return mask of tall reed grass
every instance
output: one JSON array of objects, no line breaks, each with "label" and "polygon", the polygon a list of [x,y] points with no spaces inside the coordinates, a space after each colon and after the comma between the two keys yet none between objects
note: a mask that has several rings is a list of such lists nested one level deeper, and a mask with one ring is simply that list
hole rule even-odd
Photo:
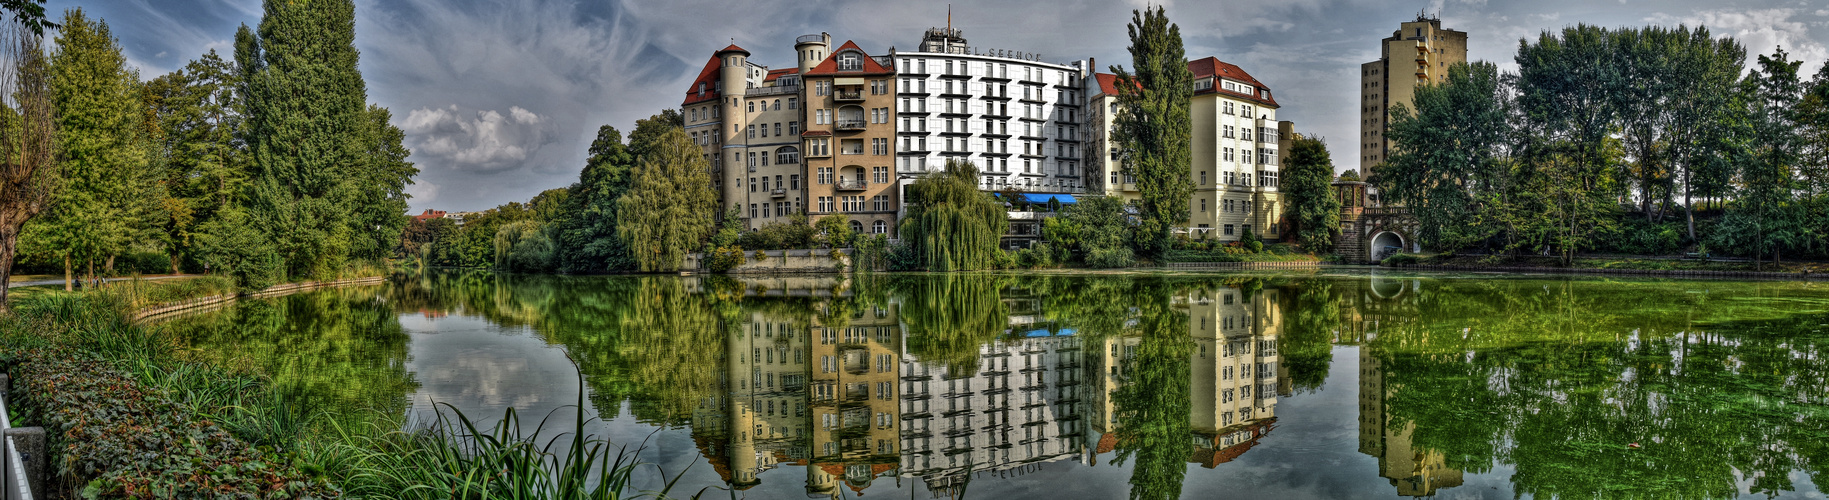
[{"label": "tall reed grass", "polygon": [[[152,295],[135,292],[46,295],[21,303],[0,321],[0,351],[17,354],[38,346],[92,353],[146,387],[156,390],[192,421],[211,422],[280,463],[288,463],[314,479],[327,481],[349,498],[430,499],[599,500],[641,498],[668,498],[684,472],[673,474],[659,490],[640,490],[635,479],[640,469],[659,466],[640,461],[647,444],[620,446],[588,433],[584,394],[573,406],[573,428],[547,436],[550,414],[530,430],[523,429],[521,417],[511,408],[492,425],[485,425],[447,404],[437,405],[433,421],[415,424],[396,414],[359,418],[296,405],[270,390],[268,378],[183,359],[179,343],[152,328],[130,322],[126,315],[136,303]],[[190,292],[212,292],[207,288],[189,288]]]}]

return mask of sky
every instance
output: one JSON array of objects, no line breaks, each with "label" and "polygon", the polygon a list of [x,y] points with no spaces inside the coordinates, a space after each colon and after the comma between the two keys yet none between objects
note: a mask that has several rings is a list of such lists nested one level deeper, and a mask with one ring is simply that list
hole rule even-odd
[{"label": "sky", "polygon": [[[946,24],[948,4],[935,2],[839,0],[609,0],[356,0],[357,44],[370,101],[390,109],[421,172],[409,189],[411,210],[478,211],[574,183],[598,127],[608,124],[628,133],[636,120],[679,105],[687,86],[714,51],[734,42],[752,52],[752,62],[778,68],[794,66],[793,40],[801,34],[831,33],[836,43],[851,39],[872,54],[914,49],[924,29]],[[1280,119],[1294,121],[1298,132],[1328,139],[1337,170],[1357,169],[1358,66],[1379,57],[1379,41],[1422,11],[1441,16],[1444,27],[1469,33],[1470,59],[1492,61],[1509,71],[1520,39],[1580,23],[1612,27],[1686,24],[1738,39],[1749,51],[1749,63],[1780,46],[1803,62],[1806,79],[1829,59],[1829,0],[1610,0],[1248,0],[1206,1],[1167,0],[1147,3],[1166,6],[1170,20],[1179,25],[1189,59],[1212,56],[1242,67],[1278,95]],[[972,45],[1040,53],[1052,63],[1093,58],[1101,71],[1130,62],[1126,29],[1132,10],[1147,4],[1136,0],[985,0],[952,4],[953,21]],[[229,59],[237,25],[258,25],[262,0],[49,0],[51,13],[79,7],[107,21],[144,80],[172,71],[212,50]]]}]

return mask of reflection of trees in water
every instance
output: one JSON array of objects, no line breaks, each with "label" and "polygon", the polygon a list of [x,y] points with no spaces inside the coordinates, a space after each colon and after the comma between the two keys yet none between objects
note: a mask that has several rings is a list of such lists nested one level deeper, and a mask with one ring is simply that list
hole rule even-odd
[{"label": "reflection of trees in water", "polygon": [[1341,328],[1341,302],[1335,293],[1333,283],[1327,280],[1307,280],[1288,286],[1287,293],[1281,294],[1282,302],[1274,305],[1283,310],[1285,321],[1278,336],[1280,361],[1287,370],[1290,385],[1294,391],[1307,392],[1319,391],[1325,382],[1332,357],[1333,334]]},{"label": "reflection of trees in water", "polygon": [[1749,478],[1752,492],[1774,494],[1792,490],[1791,471],[1808,471],[1819,486],[1829,479],[1829,409],[1829,360],[1823,356],[1829,315],[1707,323],[1720,317],[1774,317],[1793,300],[1768,296],[1764,306],[1710,299],[1714,295],[1762,295],[1759,285],[1717,285],[1711,293],[1685,293],[1690,284],[1495,281],[1431,283],[1416,302],[1416,320],[1386,319],[1371,348],[1381,361],[1390,392],[1388,407],[1394,424],[1414,424],[1414,445],[1441,452],[1447,466],[1482,473],[1501,463],[1514,465],[1513,482],[1519,494],[1561,497],[1736,497],[1736,478]]},{"label": "reflection of trees in water", "polygon": [[1131,498],[1179,498],[1186,472],[1192,434],[1189,418],[1191,410],[1190,358],[1195,346],[1189,334],[1187,313],[1173,309],[1168,286],[1156,280],[1139,280],[1128,297],[1137,312],[1137,331],[1141,337],[1130,372],[1119,389],[1112,396],[1121,428],[1118,436],[1116,465],[1134,459],[1131,481]]},{"label": "reflection of trees in water", "polygon": [[418,383],[405,368],[408,338],[387,306],[376,300],[377,289],[370,287],[329,290],[262,300],[246,300],[223,310],[179,317],[158,324],[163,330],[176,333],[194,349],[189,352],[205,361],[238,369],[246,369],[269,377],[274,393],[302,416],[319,414],[343,418],[361,418],[370,410],[386,415],[404,415],[408,395],[418,389]]},{"label": "reflection of trees in water", "polygon": [[1010,279],[1003,275],[979,274],[910,275],[887,284],[902,301],[901,314],[906,327],[908,352],[925,362],[945,365],[949,373],[972,374],[978,371],[980,346],[1003,335],[1008,328],[1008,314],[1000,293]]}]

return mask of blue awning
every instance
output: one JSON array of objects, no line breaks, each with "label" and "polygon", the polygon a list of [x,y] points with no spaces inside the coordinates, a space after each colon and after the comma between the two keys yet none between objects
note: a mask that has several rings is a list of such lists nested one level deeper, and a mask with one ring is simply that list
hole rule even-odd
[{"label": "blue awning", "polygon": [[1076,330],[1068,328],[1070,329],[1062,329],[1057,332],[1051,332],[1045,329],[1032,330],[1024,333],[1026,337],[1066,336],[1075,336]]},{"label": "blue awning", "polygon": [[1062,204],[1073,204],[1078,202],[1071,194],[1021,193],[1023,200],[1029,203],[1036,204],[1047,204],[1051,198]]}]

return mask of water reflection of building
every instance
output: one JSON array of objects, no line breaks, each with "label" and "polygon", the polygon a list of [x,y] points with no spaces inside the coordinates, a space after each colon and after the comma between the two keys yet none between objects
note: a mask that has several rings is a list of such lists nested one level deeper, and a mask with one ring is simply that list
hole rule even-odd
[{"label": "water reflection of building", "polygon": [[[1277,342],[1283,319],[1281,310],[1277,307],[1280,291],[1274,289],[1251,293],[1237,287],[1198,291],[1175,299],[1189,313],[1189,332],[1196,344],[1190,365],[1191,413],[1194,449],[1188,460],[1211,468],[1239,457],[1274,427],[1276,406],[1286,372],[1277,355]],[[1122,427],[1110,396],[1124,384],[1141,338],[1131,336],[1108,338],[1093,348],[1090,361],[1093,375],[1090,405],[1095,414],[1092,428],[1100,433],[1094,454],[1112,452]]]},{"label": "water reflection of building", "polygon": [[935,496],[957,496],[974,473],[993,472],[1005,475],[1029,472],[1035,464],[1066,459],[1083,459],[1085,424],[1082,420],[1082,355],[1080,341],[1072,331],[1019,322],[1009,332],[1017,338],[980,345],[977,373],[952,373],[944,366],[926,364],[905,356],[902,375],[904,432],[901,464],[907,476],[920,477]]},{"label": "water reflection of building", "polygon": [[1439,451],[1415,446],[1411,437],[1416,429],[1413,421],[1394,426],[1385,401],[1399,388],[1386,383],[1386,371],[1375,347],[1361,345],[1359,355],[1359,451],[1377,458],[1380,476],[1387,478],[1401,496],[1433,496],[1438,489],[1459,486],[1463,481],[1463,471],[1446,466],[1444,455]]},{"label": "water reflection of building", "polygon": [[730,329],[725,358],[726,368],[720,382],[724,389],[701,403],[693,419],[695,440],[704,454],[726,482],[736,489],[747,489],[760,483],[758,475],[785,463],[806,464],[809,458],[807,381],[809,340],[803,325],[759,312],[750,312],[744,321]]},{"label": "water reflection of building", "polygon": [[807,491],[809,496],[840,496],[838,481],[857,493],[867,488],[875,478],[896,471],[901,421],[897,402],[902,336],[897,305],[890,304],[857,311],[849,317],[830,317],[826,323],[816,320],[809,332],[817,339],[810,345],[811,373],[810,393],[813,464],[808,468]]}]

